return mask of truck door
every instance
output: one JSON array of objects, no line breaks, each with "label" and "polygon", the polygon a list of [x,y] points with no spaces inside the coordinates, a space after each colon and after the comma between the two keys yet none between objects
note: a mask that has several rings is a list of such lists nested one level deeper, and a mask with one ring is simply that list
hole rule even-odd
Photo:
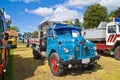
[{"label": "truck door", "polygon": [[111,46],[113,46],[115,42],[116,38],[116,30],[117,32],[116,28],[117,29],[115,24],[113,25],[108,25],[106,29],[106,45]]},{"label": "truck door", "polygon": [[47,39],[47,47],[46,45],[47,49],[47,53],[50,53],[50,51],[53,45],[53,30],[51,29],[49,29]]}]

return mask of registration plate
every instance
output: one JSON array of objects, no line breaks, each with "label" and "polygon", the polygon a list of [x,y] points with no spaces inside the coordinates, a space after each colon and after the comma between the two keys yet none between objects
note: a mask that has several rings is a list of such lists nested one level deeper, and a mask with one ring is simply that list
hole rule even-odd
[{"label": "registration plate", "polygon": [[82,63],[89,63],[90,62],[90,58],[85,58],[87,59],[82,59]]}]

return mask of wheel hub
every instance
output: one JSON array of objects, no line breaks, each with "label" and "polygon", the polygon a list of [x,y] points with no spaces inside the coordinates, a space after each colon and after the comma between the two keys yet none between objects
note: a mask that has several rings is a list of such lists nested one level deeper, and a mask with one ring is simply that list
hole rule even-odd
[{"label": "wheel hub", "polygon": [[51,61],[51,67],[53,72],[56,72],[58,67],[57,64],[57,63],[56,59],[52,58]]},{"label": "wheel hub", "polygon": [[118,52],[118,56],[120,57],[120,49]]}]

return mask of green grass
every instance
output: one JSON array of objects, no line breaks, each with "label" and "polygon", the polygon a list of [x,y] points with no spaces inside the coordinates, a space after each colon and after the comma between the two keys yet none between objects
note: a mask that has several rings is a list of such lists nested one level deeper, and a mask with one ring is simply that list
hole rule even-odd
[{"label": "green grass", "polygon": [[24,45],[26,44],[21,41],[19,41],[18,44],[20,46],[26,46]]},{"label": "green grass", "polygon": [[5,74],[5,80],[14,80],[13,73],[14,63],[13,65],[14,59],[14,53],[13,55],[14,51],[13,48],[10,53],[10,56],[7,67],[7,70]]}]

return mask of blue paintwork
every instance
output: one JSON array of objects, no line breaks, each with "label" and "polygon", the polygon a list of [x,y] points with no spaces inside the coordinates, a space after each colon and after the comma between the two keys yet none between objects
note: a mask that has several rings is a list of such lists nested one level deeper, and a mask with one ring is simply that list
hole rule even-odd
[{"label": "blue paintwork", "polygon": [[[70,60],[69,56],[70,56],[74,57],[72,58],[78,60],[86,58],[90,58],[95,57],[95,49],[94,51],[95,44],[87,41],[81,36],[81,30],[80,28],[76,26],[72,26],[64,25],[60,24],[62,25],[54,25],[49,28],[48,33],[49,35],[47,37],[47,52],[46,56],[48,59],[52,51],[55,51],[59,56],[61,60],[68,61]],[[79,31],[80,35],[76,37],[76,34],[74,38],[74,36],[72,36],[71,32],[72,34],[71,30],[75,30]],[[67,35],[63,34],[62,31],[67,30],[68,28],[68,32],[69,31]],[[65,53],[64,51],[64,47],[65,48],[69,49],[69,52]],[[75,51],[75,47],[78,47],[77,49],[79,50],[77,51]],[[60,40],[61,44],[59,45],[58,43]],[[59,35],[57,34],[59,31]],[[50,34],[51,31],[51,36]],[[79,43],[82,42],[81,44]]]}]

